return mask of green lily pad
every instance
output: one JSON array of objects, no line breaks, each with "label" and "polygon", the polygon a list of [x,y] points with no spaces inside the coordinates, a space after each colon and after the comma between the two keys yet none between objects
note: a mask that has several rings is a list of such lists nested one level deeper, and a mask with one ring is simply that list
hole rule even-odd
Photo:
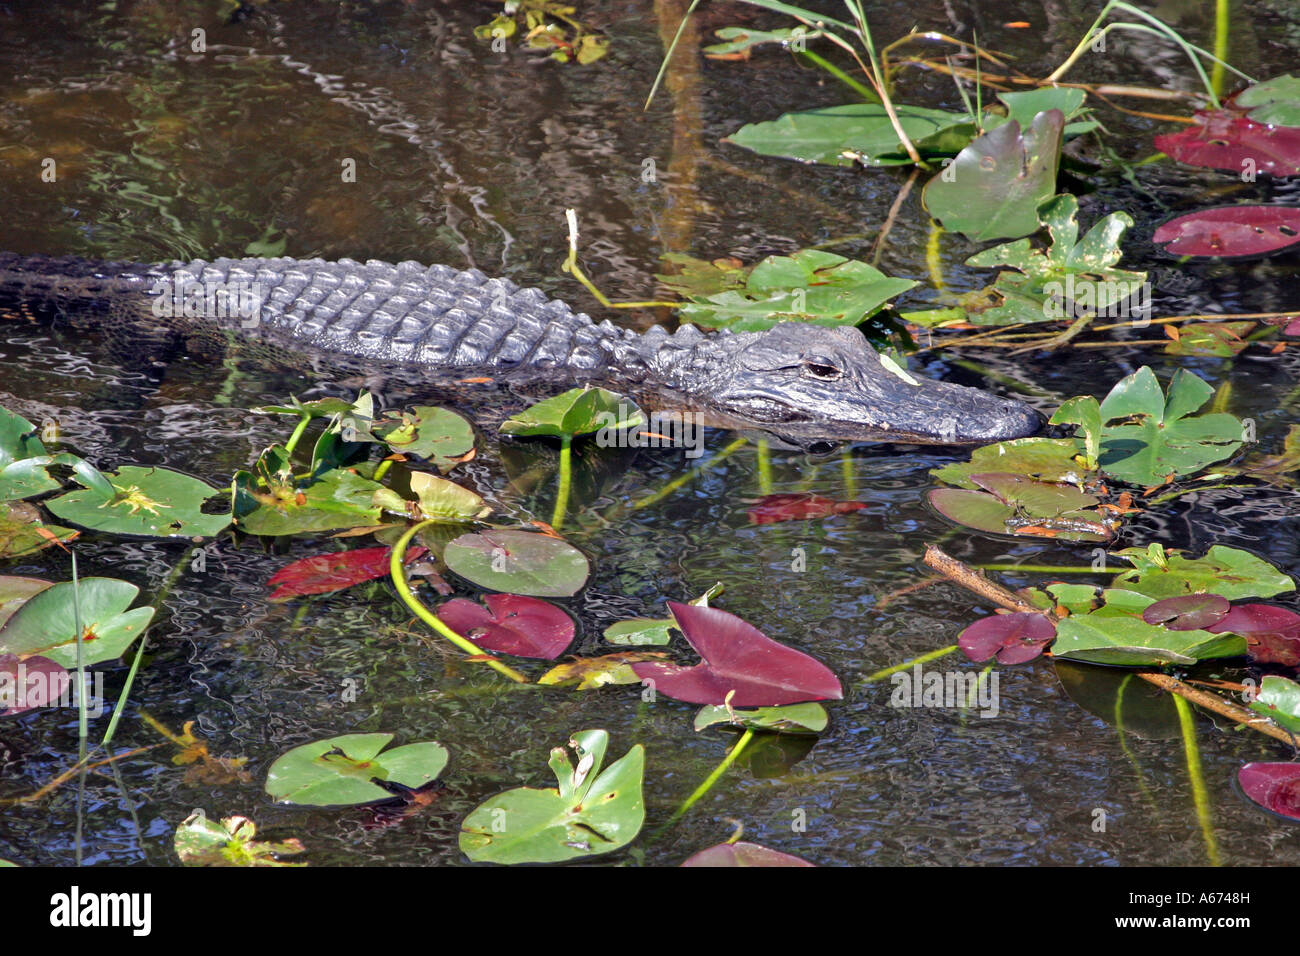
[{"label": "green lily pad", "polygon": [[1102,422],[1099,404],[1094,396],[1078,396],[1063,403],[1049,420],[1049,424],[1075,424],[1078,429],[1077,436],[1083,439],[1084,451],[1084,466],[1091,471],[1098,467],[1102,434]]},{"label": "green lily pad", "polygon": [[[880,104],[855,103],[786,114],[775,120],[746,125],[724,140],[763,155],[841,166],[861,164],[873,166],[911,165],[911,160],[905,153],[886,111]],[[948,129],[971,123],[968,115],[899,104],[896,111],[901,127],[914,142],[934,139]]]},{"label": "green lily pad", "polygon": [[618,645],[665,645],[671,642],[670,628],[675,626],[673,619],[660,619],[638,618],[616,622],[605,629],[603,636],[606,642]]},{"label": "green lily pad", "polygon": [[373,430],[393,451],[426,459],[445,474],[457,465],[471,458],[475,444],[473,428],[467,420],[454,412],[440,407],[416,406],[409,412],[402,412],[398,421],[381,423]]},{"label": "green lily pad", "polygon": [[967,320],[976,325],[991,326],[1071,319],[1090,310],[1100,315],[1115,315],[1143,293],[1147,274],[1115,268],[1122,255],[1118,244],[1133,221],[1125,212],[1114,212],[1100,219],[1079,241],[1078,199],[1065,193],[1044,204],[1038,213],[1048,231],[1050,243],[1046,250],[1037,249],[1026,238],[993,247],[967,258],[966,265],[981,268],[1008,266],[1017,272],[1001,271],[992,285],[962,298]]},{"label": "green lily pad", "polygon": [[168,469],[125,466],[108,476],[115,491],[110,498],[91,488],[73,491],[46,502],[46,506],[57,516],[79,526],[109,533],[143,535],[161,537],[206,537],[216,534],[231,522],[230,514],[206,514],[201,511],[202,505],[219,492],[199,479]]},{"label": "green lily pad", "polygon": [[1203,592],[1219,595],[1230,600],[1257,597],[1268,597],[1295,590],[1294,581],[1267,562],[1246,551],[1219,545],[1211,546],[1204,557],[1192,559],[1177,551],[1168,552],[1158,543],[1145,548],[1129,548],[1114,552],[1114,556],[1130,561],[1135,568],[1119,573],[1113,584],[1158,599]]},{"label": "green lily pad", "polygon": [[1051,650],[1056,657],[1101,664],[1130,666],[1171,664],[1190,665],[1205,659],[1240,656],[1246,653],[1245,639],[1233,634],[1215,634],[1202,630],[1175,630],[1147,623],[1138,615],[1154,601],[1148,596],[1129,591],[1112,589],[1103,591],[1104,605],[1086,614],[1074,614],[1056,623],[1057,636]]},{"label": "green lily pad", "polygon": [[591,570],[586,556],[564,540],[544,534],[512,530],[492,530],[460,536],[448,543],[442,554],[448,569],[481,587],[498,591],[538,597],[567,597],[577,593],[586,582]]},{"label": "green lily pad", "polygon": [[953,488],[934,489],[929,492],[929,502],[944,516],[966,526],[992,533],[1046,537],[1063,540],[1099,542],[1109,540],[1113,532],[1100,512],[1092,508],[1100,500],[1068,484],[1043,482],[1013,473],[981,473],[969,476],[972,481],[987,492]]},{"label": "green lily pad", "polygon": [[76,537],[80,532],[70,528],[45,523],[39,508],[25,501],[0,502],[0,558],[18,557],[34,553],[54,545],[56,541],[66,541]]},{"label": "green lily pad", "polygon": [[589,858],[620,849],[635,839],[643,824],[645,812],[642,790],[644,771],[644,749],[639,743],[601,773],[609,736],[605,730],[589,730],[575,734],[570,744],[580,760],[575,768],[564,748],[553,748],[549,764],[558,781],[558,789],[518,788],[501,793],[480,805],[462,823],[459,848],[473,861],[509,864],[558,862]]},{"label": "green lily pad", "polygon": [[[149,607],[127,610],[140,591],[130,582],[100,577],[80,579],[78,592],[84,661],[87,666],[119,658],[152,621],[154,609]],[[21,658],[41,655],[70,670],[77,666],[77,633],[74,613],[74,586],[71,581],[55,584],[31,597],[12,615],[0,630],[0,654],[12,653]]]},{"label": "green lily pad", "polygon": [[1122,481],[1144,486],[1161,485],[1174,476],[1191,474],[1212,463],[1232,456],[1242,445],[1243,425],[1237,417],[1224,413],[1190,415],[1212,397],[1213,389],[1196,375],[1179,368],[1171,382],[1165,397],[1151,368],[1146,366],[1117,383],[1100,406],[1102,422],[1133,418],[1134,422],[1103,427],[1099,465],[1104,472]]},{"label": "green lily pad", "polygon": [[1300,735],[1300,684],[1279,676],[1271,675],[1263,677],[1257,696],[1250,704],[1251,709],[1271,719],[1294,734]]},{"label": "green lily pad", "polygon": [[924,207],[950,231],[960,232],[975,241],[1027,236],[1040,228],[1039,207],[1054,195],[1065,118],[1059,109],[1039,113],[1023,132],[1020,123],[1012,120],[979,136],[959,153],[950,166],[927,183],[922,194]]},{"label": "green lily pad", "polygon": [[979,473],[996,472],[1012,472],[1050,482],[1080,482],[1086,472],[1083,465],[1074,458],[1083,452],[1083,444],[1075,439],[1026,438],[987,445],[973,450],[969,462],[957,462],[931,470],[930,475],[944,483],[971,490],[979,488],[971,476]]},{"label": "green lily pad", "polygon": [[683,253],[665,253],[659,259],[677,268],[674,274],[655,274],[655,278],[667,289],[678,295],[698,299],[726,291],[738,291],[744,288],[749,273],[753,269],[744,267],[739,260],[729,259],[702,260]]},{"label": "green lily pad", "polygon": [[422,472],[414,472],[409,475],[411,488],[418,498],[421,512],[425,518],[438,518],[453,522],[464,522],[484,517],[491,513],[491,508],[486,505],[481,497],[472,491],[445,479]]},{"label": "green lily pad", "polygon": [[1233,98],[1233,106],[1249,108],[1248,118],[1256,122],[1279,126],[1300,127],[1300,78],[1289,74],[1284,74],[1247,88]]},{"label": "green lily pad", "polygon": [[266,790],[278,802],[317,806],[348,806],[393,799],[395,793],[373,781],[379,780],[410,789],[417,789],[435,780],[447,764],[448,751],[436,742],[413,743],[384,751],[395,735],[383,733],[340,735],[297,747],[278,757],[268,771]]},{"label": "green lily pad", "polygon": [[1071,122],[1082,110],[1086,95],[1084,90],[1068,87],[1042,87],[1035,90],[999,93],[998,97],[1007,107],[1006,118],[986,113],[984,124],[986,131],[1010,120],[1016,120],[1022,128],[1031,124],[1038,114],[1053,109],[1061,110],[1067,121],[1063,131],[1065,137],[1075,136],[1090,131],[1100,125],[1094,121],[1086,120]]},{"label": "green lily pad", "polygon": [[602,388],[576,388],[531,406],[523,412],[508,419],[500,427],[500,433],[520,437],[572,437],[597,431],[604,428],[619,430],[638,426],[646,420],[639,409],[626,397]]},{"label": "green lily pad", "polygon": [[0,627],[30,598],[52,586],[53,582],[40,579],[17,576],[4,575],[0,577]]},{"label": "green lily pad", "polygon": [[890,300],[917,285],[916,281],[891,278],[867,263],[816,250],[801,250],[790,256],[770,256],[758,263],[748,275],[744,290],[729,290],[705,296],[686,295],[690,301],[678,310],[683,320],[708,328],[726,328],[736,331],[763,331],[782,321],[797,321],[826,326],[857,325],[884,307]]},{"label": "green lily pad", "polygon": [[307,864],[277,860],[277,855],[292,855],[306,851],[304,845],[297,839],[273,842],[255,840],[257,829],[253,820],[240,816],[224,817],[219,823],[196,811],[176,829],[173,846],[184,866],[207,867],[299,867]]},{"label": "green lily pad", "polygon": [[809,702],[781,706],[765,707],[747,710],[733,710],[724,705],[706,705],[696,715],[694,727],[697,732],[718,724],[723,724],[761,731],[800,734],[818,734],[826,728],[829,719],[825,710],[820,704]]}]

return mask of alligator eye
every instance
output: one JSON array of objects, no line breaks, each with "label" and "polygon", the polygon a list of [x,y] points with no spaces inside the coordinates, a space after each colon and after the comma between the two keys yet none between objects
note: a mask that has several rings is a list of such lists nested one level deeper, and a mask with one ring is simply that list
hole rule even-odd
[{"label": "alligator eye", "polygon": [[809,375],[822,380],[833,381],[842,377],[843,371],[835,366],[823,361],[805,361],[802,365],[803,370]]}]

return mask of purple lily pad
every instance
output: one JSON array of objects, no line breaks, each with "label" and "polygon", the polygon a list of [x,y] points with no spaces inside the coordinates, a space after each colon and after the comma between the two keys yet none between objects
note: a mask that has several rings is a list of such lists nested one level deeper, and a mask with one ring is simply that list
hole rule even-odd
[{"label": "purple lily pad", "polygon": [[20,660],[16,654],[2,654],[0,658],[0,709],[0,717],[13,716],[56,702],[69,689],[72,679],[68,671],[60,664],[41,656],[32,656]]},{"label": "purple lily pad", "polygon": [[450,628],[486,650],[523,657],[553,660],[561,654],[573,640],[575,629],[574,621],[556,605],[532,597],[510,594],[490,594],[485,597],[487,608],[471,600],[459,598],[443,603],[436,615]]},{"label": "purple lily pad", "polygon": [[1214,625],[1204,628],[1212,633],[1232,632],[1240,635],[1247,640],[1247,654],[1254,660],[1261,663],[1274,663],[1286,666],[1300,666],[1300,616],[1285,608],[1262,604],[1244,604],[1232,607],[1226,616]]},{"label": "purple lily pad", "polygon": [[1162,625],[1171,630],[1188,630],[1205,629],[1222,621],[1229,613],[1231,606],[1228,600],[1219,595],[1206,593],[1199,593],[1173,597],[1157,601],[1143,610],[1142,617],[1145,622],[1152,625]]},{"label": "purple lily pad", "polygon": [[1292,820],[1300,822],[1300,763],[1263,763],[1247,763],[1238,771],[1238,782],[1247,797],[1262,808]]},{"label": "purple lily pad", "polygon": [[1026,662],[1037,657],[1056,636],[1055,626],[1045,615],[1035,612],[1014,612],[984,618],[968,626],[959,634],[958,645],[971,661],[982,662],[997,655],[999,663],[1009,665]]},{"label": "purple lily pad", "polygon": [[815,867],[812,862],[756,844],[742,841],[733,844],[725,843],[705,849],[693,855],[681,864],[682,867]]}]

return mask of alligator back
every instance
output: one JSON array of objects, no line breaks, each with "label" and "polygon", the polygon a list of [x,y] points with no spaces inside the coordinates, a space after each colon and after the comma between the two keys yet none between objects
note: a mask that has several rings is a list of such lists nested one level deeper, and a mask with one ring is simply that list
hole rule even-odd
[{"label": "alligator back", "polygon": [[134,344],[179,339],[222,342],[232,337],[267,346],[269,351],[321,353],[376,363],[422,367],[469,367],[563,369],[574,378],[598,377],[609,361],[609,343],[636,337],[606,322],[599,325],[537,289],[522,289],[506,279],[490,278],[477,270],[403,263],[248,258],[147,265],[0,253],[0,304],[23,313],[36,312]]}]

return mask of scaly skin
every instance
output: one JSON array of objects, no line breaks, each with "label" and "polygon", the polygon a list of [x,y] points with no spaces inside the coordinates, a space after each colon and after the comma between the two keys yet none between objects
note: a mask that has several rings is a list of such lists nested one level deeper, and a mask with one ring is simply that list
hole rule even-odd
[{"label": "scaly skin", "polygon": [[94,325],[148,339],[221,330],[292,353],[337,355],[367,363],[411,367],[435,374],[485,367],[499,377],[522,375],[602,385],[633,395],[646,409],[673,408],[697,412],[705,424],[762,432],[804,448],[828,441],[897,441],[936,444],[985,443],[1033,435],[1043,420],[1028,406],[968,388],[906,375],[887,367],[858,330],[783,322],[762,333],[703,333],[688,325],[671,334],[659,326],[640,334],[592,319],[541,292],[471,270],[403,263],[276,259],[237,259],[144,265],[0,254],[0,299],[30,305],[78,320],[99,313]]}]

